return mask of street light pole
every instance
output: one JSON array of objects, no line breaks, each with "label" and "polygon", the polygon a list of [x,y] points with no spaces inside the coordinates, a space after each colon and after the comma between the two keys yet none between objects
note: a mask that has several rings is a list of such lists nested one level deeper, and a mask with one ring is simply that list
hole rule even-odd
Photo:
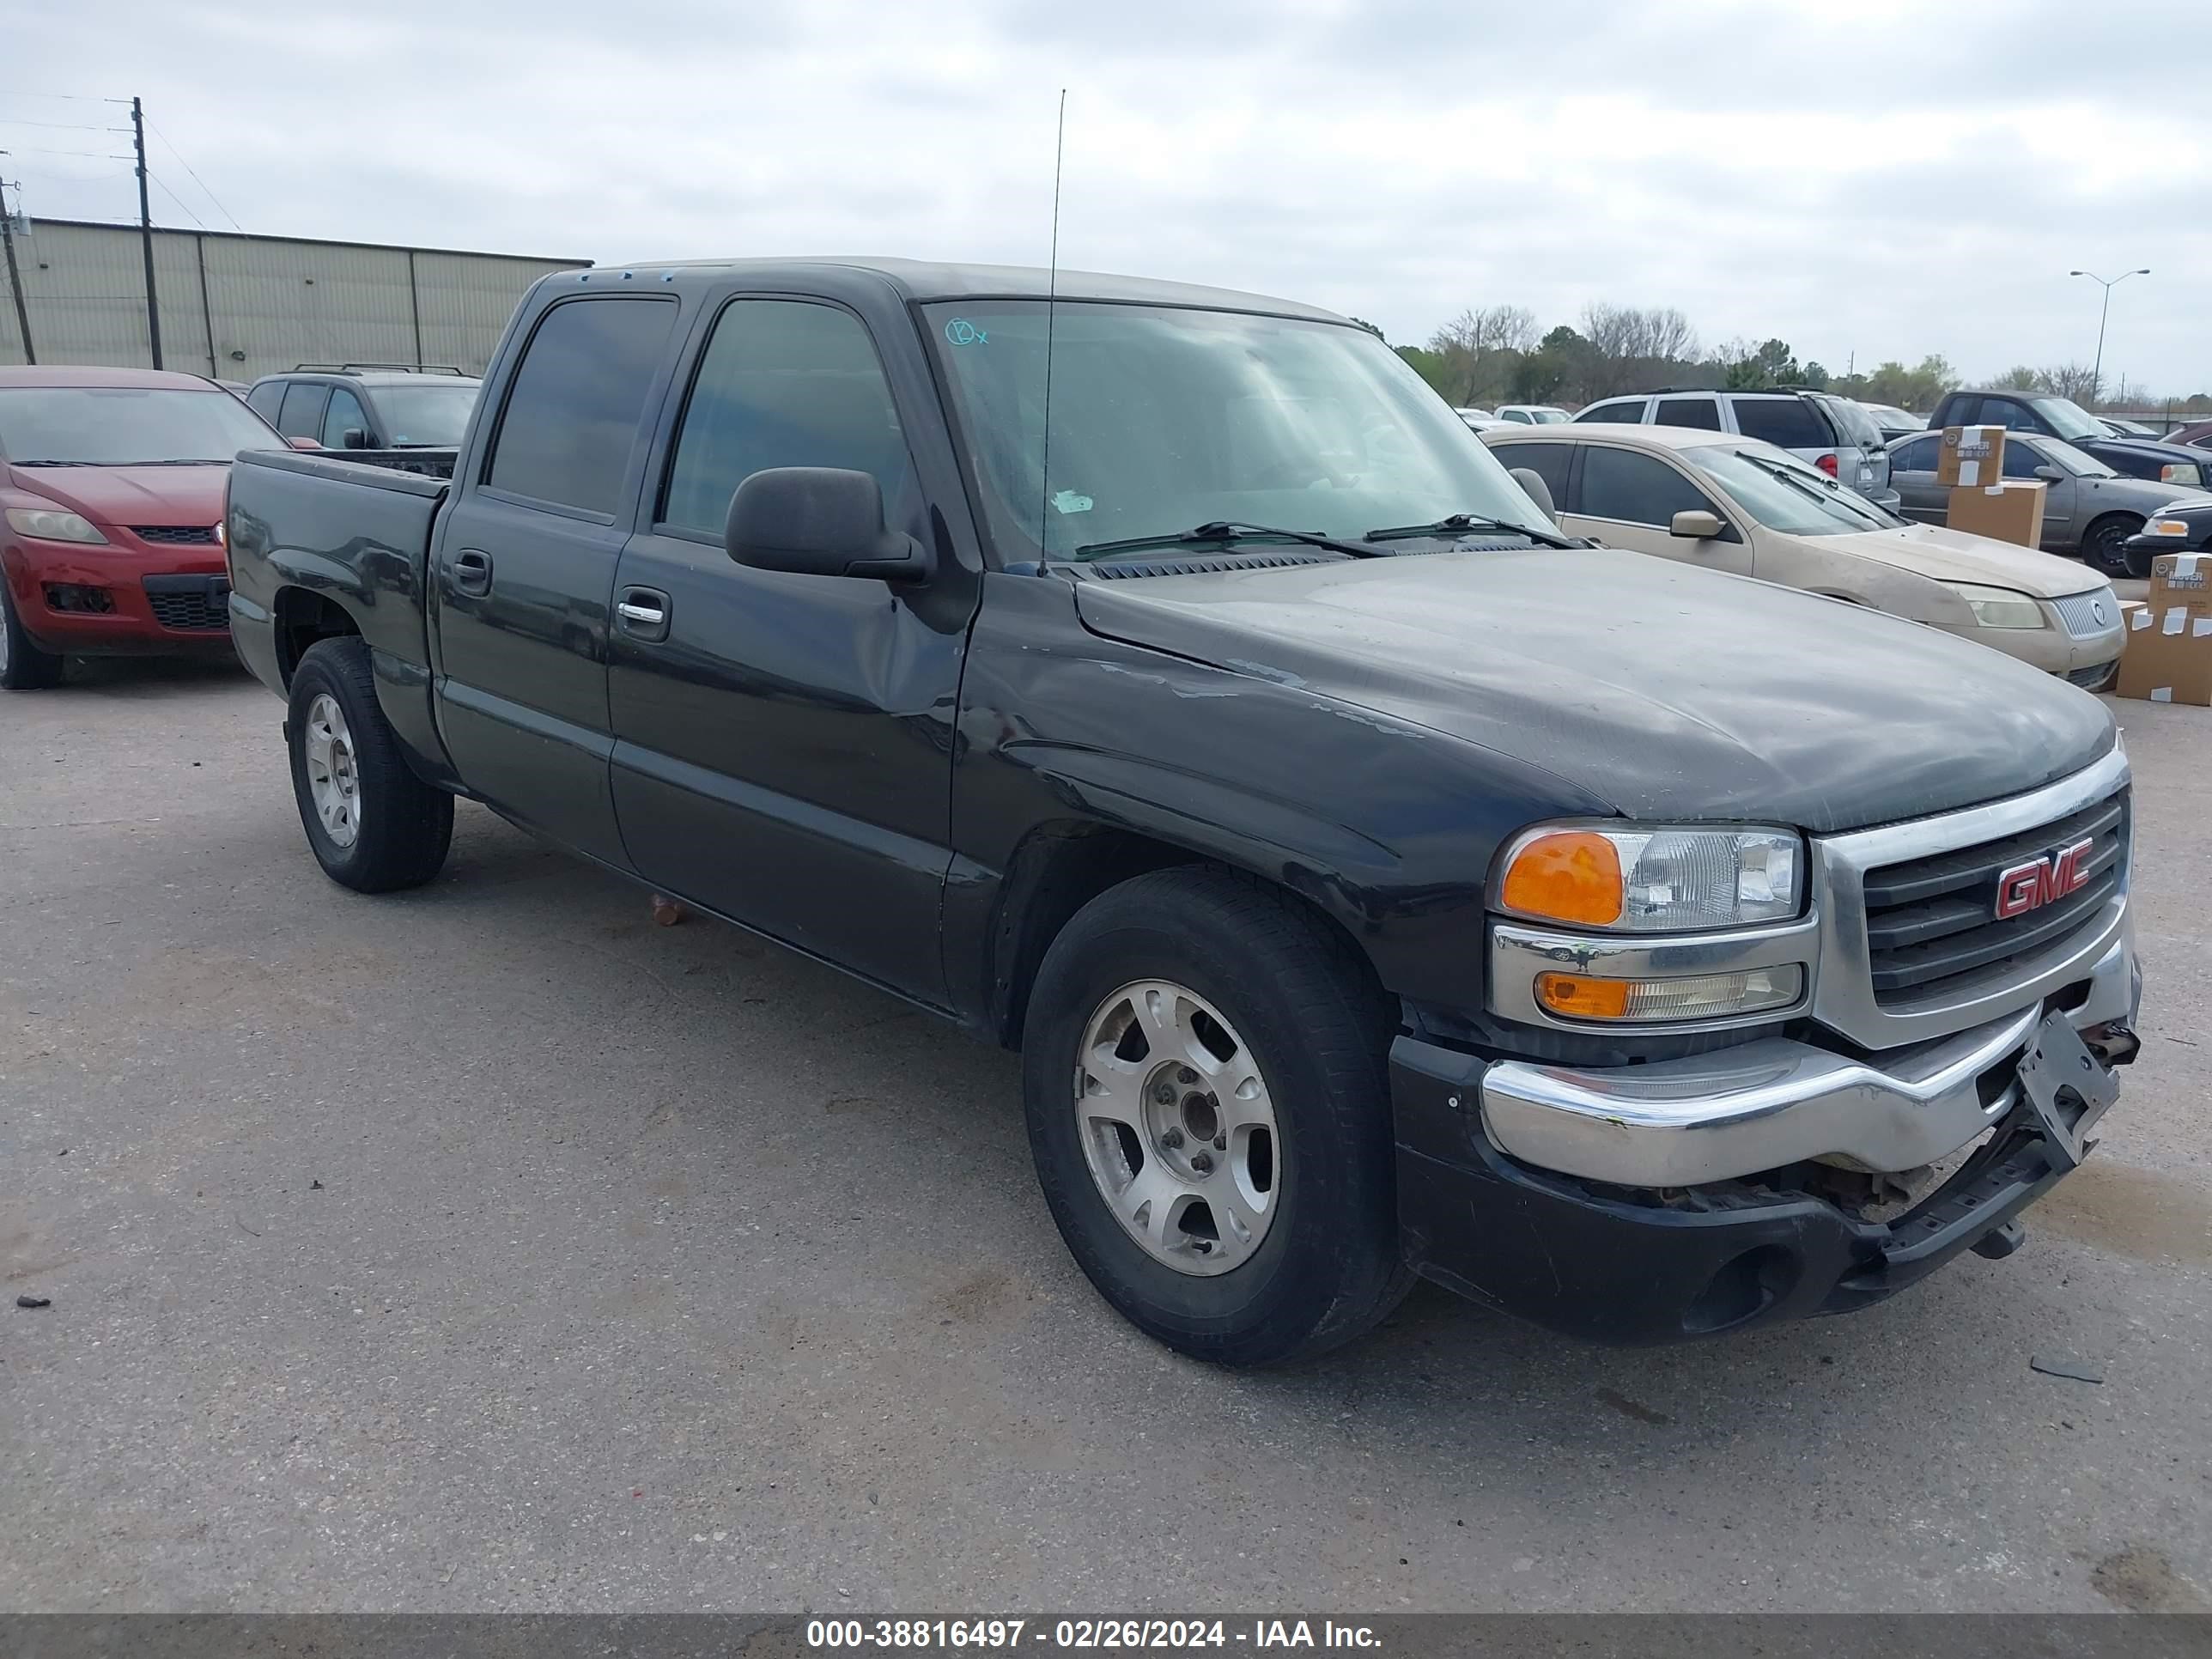
[{"label": "street light pole", "polygon": [[2069,272],[2070,276],[2086,276],[2101,285],[2104,289],[2098,343],[2093,375],[2090,401],[2094,404],[2100,399],[2101,386],[2101,358],[2109,312],[2111,289],[2133,276],[2151,274],[2147,267],[2124,272],[2120,276],[2108,281],[2090,271],[2077,270]]}]

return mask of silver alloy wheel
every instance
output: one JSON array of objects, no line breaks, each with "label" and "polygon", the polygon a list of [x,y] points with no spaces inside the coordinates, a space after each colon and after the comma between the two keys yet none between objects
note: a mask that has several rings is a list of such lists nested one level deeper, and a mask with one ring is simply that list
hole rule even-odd
[{"label": "silver alloy wheel", "polygon": [[350,848],[358,837],[362,796],[356,759],[345,716],[333,696],[326,693],[315,695],[307,709],[303,748],[312,799],[328,836],[339,848]]},{"label": "silver alloy wheel", "polygon": [[1212,1277],[1239,1267],[1261,1248],[1279,1206],[1282,1152],[1272,1100],[1256,1061],[1242,1038],[1208,1000],[1171,981],[1146,980],[1123,986],[1103,1000],[1085,1026],[1074,1079],[1074,1103],[1086,1162],[1103,1198],[1126,1231],[1155,1260],[1184,1274]]},{"label": "silver alloy wheel", "polygon": [[11,648],[10,638],[12,631],[8,625],[8,617],[3,614],[0,614],[0,675],[4,675],[8,669]]}]

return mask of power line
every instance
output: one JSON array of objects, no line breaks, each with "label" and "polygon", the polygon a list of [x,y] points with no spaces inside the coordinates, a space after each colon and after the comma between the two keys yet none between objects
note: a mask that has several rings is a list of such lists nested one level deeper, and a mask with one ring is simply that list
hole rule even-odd
[{"label": "power line", "polygon": [[157,175],[152,174],[149,169],[149,177],[169,200],[191,218],[195,225],[204,230],[208,228],[197,214]]},{"label": "power line", "polygon": [[15,146],[8,153],[66,156],[124,161],[130,161],[130,156],[115,154],[50,149],[26,146]]},{"label": "power line", "polygon": [[116,104],[128,103],[127,100],[88,94],[63,94],[48,91],[18,88],[0,88],[0,96],[18,97],[35,97],[69,101],[88,101]]},{"label": "power line", "polygon": [[21,125],[43,129],[102,131],[120,131],[124,129],[108,128],[94,124],[51,122],[9,117],[0,117],[0,124]]},{"label": "power line", "polygon": [[228,209],[205,184],[176,146],[149,120],[147,124],[184,167],[211,203],[232,225],[234,230],[243,233],[243,228]]}]

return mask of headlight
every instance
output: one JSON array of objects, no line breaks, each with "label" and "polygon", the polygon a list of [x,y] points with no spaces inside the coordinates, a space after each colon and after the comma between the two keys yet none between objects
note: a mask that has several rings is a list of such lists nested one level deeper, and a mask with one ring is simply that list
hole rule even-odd
[{"label": "headlight", "polygon": [[1526,831],[1509,848],[1499,883],[1499,907],[1517,915],[1611,931],[1667,932],[1717,928],[1790,919],[1798,911],[1803,862],[1800,837],[1793,831],[1774,829],[1718,830],[1687,827],[1596,828],[1551,827]]},{"label": "headlight", "polygon": [[86,544],[105,544],[106,539],[98,528],[80,514],[67,510],[9,508],[4,513],[7,522],[18,534],[40,539]]},{"label": "headlight", "polygon": [[2148,535],[2185,538],[2190,532],[2191,527],[2185,520],[2177,518],[2162,518],[2153,519],[2145,525],[2142,533]]},{"label": "headlight", "polygon": [[1969,605],[1979,626],[1990,629],[2040,629],[2048,625],[2039,605],[2030,595],[2013,590],[1972,584],[1943,583]]}]

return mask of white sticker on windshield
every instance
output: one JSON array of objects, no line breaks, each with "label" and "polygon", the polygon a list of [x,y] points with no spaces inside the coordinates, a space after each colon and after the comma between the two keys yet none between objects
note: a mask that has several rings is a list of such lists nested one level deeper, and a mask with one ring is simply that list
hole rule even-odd
[{"label": "white sticker on windshield", "polygon": [[1064,489],[1054,494],[1051,498],[1054,507],[1063,515],[1077,514],[1091,511],[1094,505],[1093,498],[1072,490]]}]

